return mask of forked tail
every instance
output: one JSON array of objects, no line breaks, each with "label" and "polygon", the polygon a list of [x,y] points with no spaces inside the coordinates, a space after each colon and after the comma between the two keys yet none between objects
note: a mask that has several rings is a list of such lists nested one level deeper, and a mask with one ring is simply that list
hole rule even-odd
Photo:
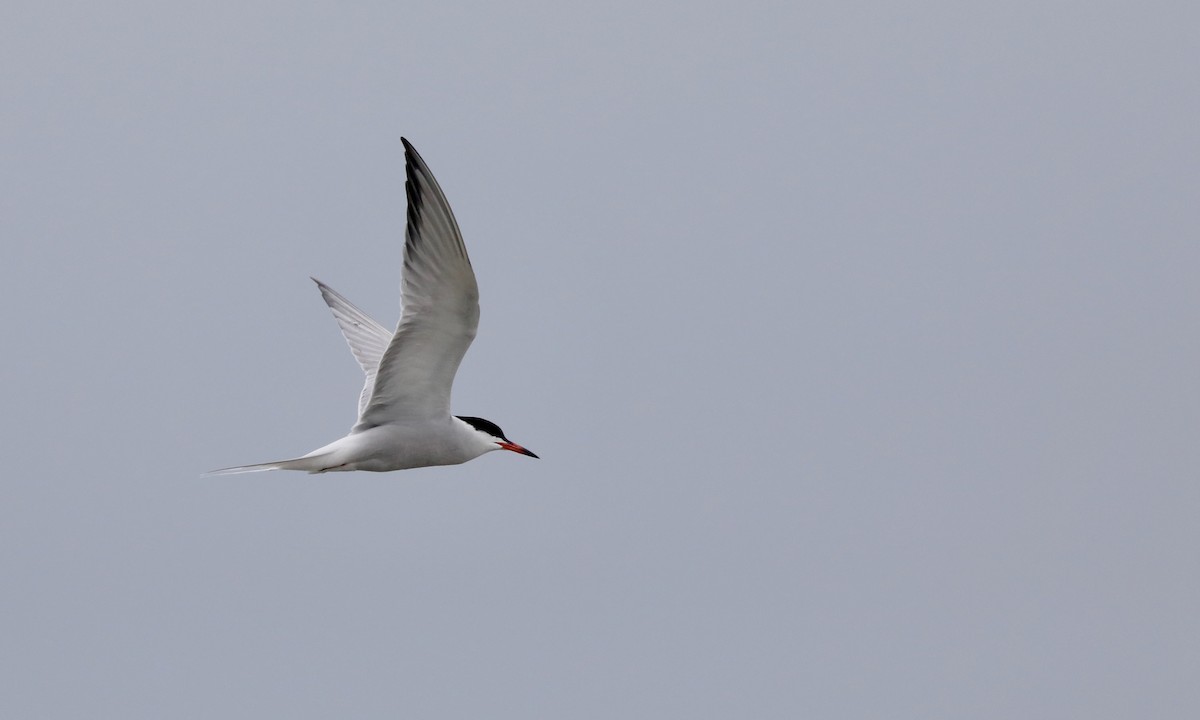
[{"label": "forked tail", "polygon": [[224,468],[207,472],[203,475],[210,476],[226,475],[269,471],[276,470],[295,470],[306,471],[310,473],[319,473],[329,469],[330,453],[323,453],[288,460]]}]

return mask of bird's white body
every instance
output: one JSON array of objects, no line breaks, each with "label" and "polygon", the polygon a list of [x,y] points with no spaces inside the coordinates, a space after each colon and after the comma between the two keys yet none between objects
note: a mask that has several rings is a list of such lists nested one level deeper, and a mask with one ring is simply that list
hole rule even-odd
[{"label": "bird's white body", "polygon": [[450,417],[443,422],[391,423],[351,433],[300,458],[257,466],[228,469],[246,472],[257,470],[284,469],[304,470],[313,473],[357,470],[375,472],[384,472],[429,466],[460,464],[502,447],[457,417]]},{"label": "bird's white body", "polygon": [[366,376],[359,402],[359,418],[348,435],[296,459],[222,469],[213,475],[286,469],[315,473],[356,470],[382,472],[427,466],[461,464],[493,450],[505,449],[534,457],[533,453],[508,440],[498,426],[480,418],[450,415],[451,386],[461,360],[475,336],[479,317],[478,290],[467,252],[449,204],[433,176],[413,147],[405,139],[408,207],[401,285],[403,312],[395,332],[387,330],[327,285],[315,280]]}]

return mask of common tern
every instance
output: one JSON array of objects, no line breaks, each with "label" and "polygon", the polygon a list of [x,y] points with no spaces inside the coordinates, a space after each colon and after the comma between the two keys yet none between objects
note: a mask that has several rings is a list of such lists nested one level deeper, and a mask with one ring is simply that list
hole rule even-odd
[{"label": "common tern", "polygon": [[407,221],[400,282],[402,311],[395,333],[389,331],[324,283],[313,278],[334,315],[351,350],[365,374],[365,384],[359,399],[358,419],[348,435],[295,459],[218,469],[209,474],[227,474],[277,470],[299,470],[314,473],[356,470],[382,472],[428,466],[460,464],[495,450],[507,450],[536,458],[534,453],[508,439],[497,424],[478,417],[452,415],[450,411],[451,387],[457,370],[476,333],[479,316],[478,289],[471,263],[452,210],[431,171],[411,144],[402,138],[406,162]]}]

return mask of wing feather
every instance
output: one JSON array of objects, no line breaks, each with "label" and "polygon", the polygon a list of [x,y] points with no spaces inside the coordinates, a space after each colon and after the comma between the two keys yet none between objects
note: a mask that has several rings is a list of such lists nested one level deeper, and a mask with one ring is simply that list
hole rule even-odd
[{"label": "wing feather", "polygon": [[449,418],[452,383],[459,365],[475,335],[479,319],[478,286],[453,212],[434,176],[412,145],[402,138],[406,153],[406,192],[408,204],[401,282],[402,315],[396,330],[380,358],[372,392],[354,430],[362,430],[403,419]]},{"label": "wing feather", "polygon": [[315,278],[311,278],[318,286],[324,299],[338,323],[344,337],[365,375],[365,383],[359,399],[358,414],[361,417],[371,397],[379,364],[394,334],[369,316],[339,293]]}]

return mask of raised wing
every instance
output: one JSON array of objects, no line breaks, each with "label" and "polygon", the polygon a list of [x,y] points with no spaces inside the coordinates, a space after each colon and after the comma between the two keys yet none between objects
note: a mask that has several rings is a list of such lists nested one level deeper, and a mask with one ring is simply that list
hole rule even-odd
[{"label": "raised wing", "polygon": [[365,383],[359,399],[358,414],[361,417],[372,395],[377,371],[381,360],[392,337],[393,333],[371,318],[336,291],[315,278],[311,278],[318,286],[326,303],[330,308],[354,356],[360,365],[365,375]]},{"label": "raised wing", "polygon": [[452,383],[459,365],[475,335],[479,319],[478,287],[463,240],[448,202],[426,164],[408,140],[402,139],[406,152],[407,225],[401,281],[402,317],[380,361],[371,396],[353,431],[358,432],[375,426],[406,419],[449,418]]}]

